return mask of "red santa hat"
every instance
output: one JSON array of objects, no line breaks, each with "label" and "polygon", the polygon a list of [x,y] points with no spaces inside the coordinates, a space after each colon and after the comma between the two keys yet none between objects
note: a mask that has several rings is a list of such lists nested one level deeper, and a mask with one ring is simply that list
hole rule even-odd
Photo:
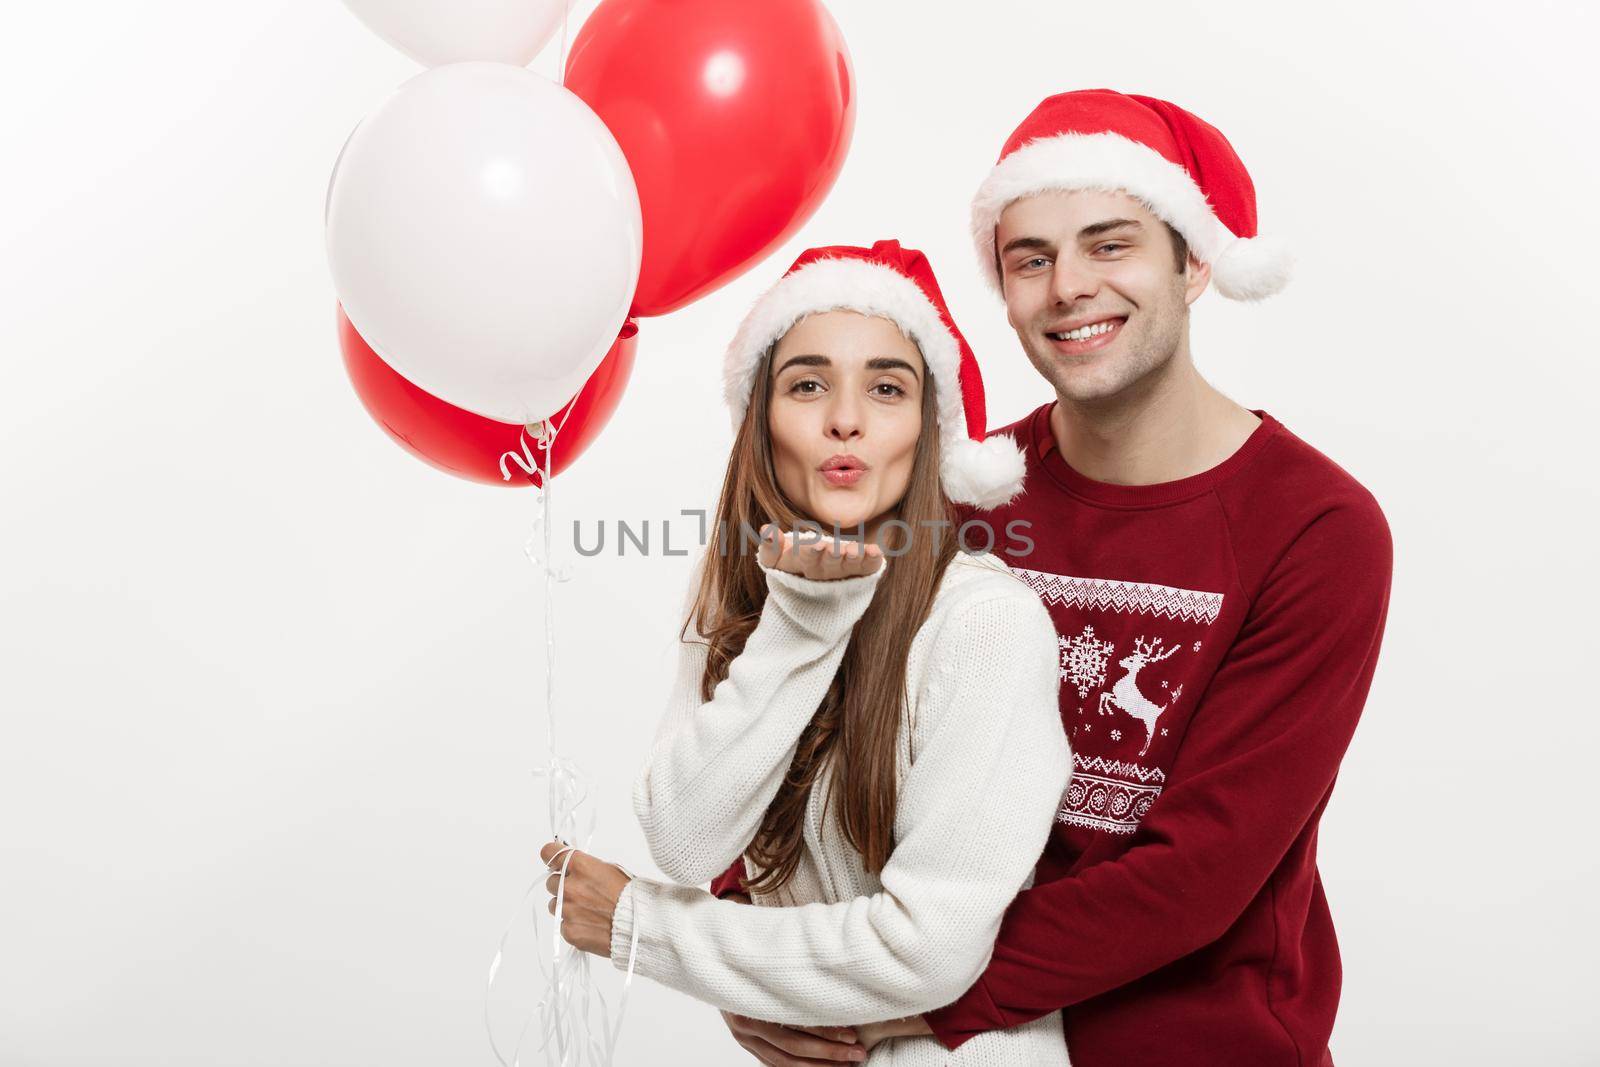
[{"label": "red santa hat", "polygon": [[996,264],[995,229],[1002,211],[1015,200],[1052,190],[1095,189],[1127,192],[1185,237],[1196,258],[1211,265],[1213,283],[1226,298],[1255,301],[1280,291],[1287,283],[1293,261],[1285,244],[1258,235],[1254,186],[1242,161],[1219,130],[1175,104],[1151,97],[1096,88],[1059,94],[1043,100],[1012,134],[972,203],[971,229],[985,275],[997,292],[1001,286]]},{"label": "red santa hat", "polygon": [[949,500],[988,509],[1010,501],[1021,491],[1025,468],[1024,452],[1008,434],[985,438],[986,418],[982,376],[972,351],[953,322],[927,258],[920,252],[886,239],[868,248],[841,246],[813,248],[803,252],[784,276],[759,298],[742,323],[725,356],[724,393],[737,429],[743,418],[764,353],[806,315],[838,309],[890,319],[918,347],[934,387],[941,449],[941,483]]}]

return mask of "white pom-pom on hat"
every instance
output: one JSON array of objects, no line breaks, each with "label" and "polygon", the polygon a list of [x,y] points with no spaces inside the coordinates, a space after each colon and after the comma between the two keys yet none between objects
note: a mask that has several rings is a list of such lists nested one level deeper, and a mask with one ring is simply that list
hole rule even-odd
[{"label": "white pom-pom on hat", "polygon": [[1292,274],[1293,256],[1287,244],[1278,238],[1259,236],[1254,238],[1241,238],[1230,243],[1212,265],[1212,280],[1221,294],[1231,299],[1246,301],[1260,300],[1280,292],[1287,284]]},{"label": "white pom-pom on hat", "polygon": [[999,434],[980,440],[965,439],[945,449],[940,473],[948,496],[953,500],[969,503],[983,509],[990,509],[1009,503],[1020,492],[1025,476],[1026,459],[1018,444],[1008,435]]}]

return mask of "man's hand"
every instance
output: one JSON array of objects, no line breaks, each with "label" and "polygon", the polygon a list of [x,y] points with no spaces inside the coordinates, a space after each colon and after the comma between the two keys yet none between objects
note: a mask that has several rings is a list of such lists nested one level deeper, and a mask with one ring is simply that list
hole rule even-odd
[{"label": "man's hand", "polygon": [[789,1027],[753,1019],[723,1011],[722,1016],[739,1045],[769,1067],[804,1067],[842,1062],[859,1062],[881,1041],[896,1037],[930,1035],[932,1031],[920,1015],[853,1027]]},{"label": "man's hand", "polygon": [[[739,1045],[768,1067],[812,1067],[843,1062],[861,1062],[874,1043],[891,1034],[882,1034],[869,1043],[859,1036],[855,1027],[792,1027],[750,1018],[722,1010],[722,1017]],[[742,904],[751,904],[751,898],[745,893],[729,893],[720,898]]]},{"label": "man's hand", "polygon": [[[862,1061],[870,1047],[859,1044],[855,1031],[848,1027],[789,1027],[722,1011],[721,1016],[739,1045],[768,1067],[810,1067],[814,1065]],[[720,899],[748,905],[752,900],[746,893],[728,893]]]},{"label": "man's hand", "polygon": [[858,1063],[866,1058],[868,1047],[854,1040],[854,1031],[850,1028],[814,1027],[790,1027],[722,1011],[722,1016],[738,1044],[763,1064],[773,1067],[810,1067],[841,1063]]},{"label": "man's hand", "polygon": [[[570,850],[561,841],[552,841],[541,848],[540,857],[547,867],[555,868],[546,881],[546,889],[553,895],[547,907],[550,914],[555,915],[555,898],[563,866],[566,871],[560,932],[564,940],[581,950],[609,960],[613,915],[618,899],[631,878],[622,869],[576,850]],[[559,853],[561,858],[551,863]]]},{"label": "man's hand", "polygon": [[758,559],[763,565],[814,580],[831,580],[872,574],[883,565],[883,551],[878,545],[835,539],[812,531],[780,533],[771,523],[761,529],[762,542],[758,550]]},{"label": "man's hand", "polygon": [[854,1027],[863,1046],[869,1050],[882,1040],[898,1037],[931,1035],[934,1033],[921,1015],[912,1015],[903,1018]]}]

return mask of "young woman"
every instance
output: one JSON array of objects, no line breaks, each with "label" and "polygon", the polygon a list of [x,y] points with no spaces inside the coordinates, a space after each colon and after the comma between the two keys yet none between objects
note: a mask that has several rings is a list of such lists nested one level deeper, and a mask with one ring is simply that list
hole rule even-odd
[{"label": "young woman", "polygon": [[[1030,882],[1069,777],[1070,756],[1057,705],[1057,636],[1044,606],[995,556],[963,551],[951,503],[993,507],[1020,491],[1024,459],[1010,437],[983,438],[982,386],[974,358],[952,323],[925,257],[892,241],[868,248],[812,249],[756,304],[729,350],[725,383],[737,433],[718,509],[719,530],[692,583],[675,688],[633,795],[654,861],[677,885],[638,878],[556,842],[543,848],[553,894],[565,868],[563,936],[574,945],[731,1012],[799,1029],[902,1021],[858,1028],[859,1047],[828,1042],[829,1055],[881,1065],[1054,1065],[1068,1062],[1059,1014],[975,1037],[949,1052],[917,1018],[963,994],[987,964],[1005,907]],[[743,855],[751,907],[697,889]],[[864,535],[859,542],[794,536],[806,524]],[[753,555],[742,531],[765,531]],[[784,1061],[740,1037],[750,1051]]]}]

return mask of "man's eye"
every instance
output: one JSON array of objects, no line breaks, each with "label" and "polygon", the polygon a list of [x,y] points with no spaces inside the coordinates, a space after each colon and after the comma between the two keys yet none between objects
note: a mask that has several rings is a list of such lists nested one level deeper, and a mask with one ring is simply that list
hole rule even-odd
[{"label": "man's eye", "polygon": [[1097,246],[1096,252],[1116,251],[1128,248],[1127,244],[1119,242],[1108,242]]},{"label": "man's eye", "polygon": [[1040,256],[1038,257],[1033,257],[1019,264],[1019,268],[1024,270],[1035,269],[1049,262],[1048,258]]}]

